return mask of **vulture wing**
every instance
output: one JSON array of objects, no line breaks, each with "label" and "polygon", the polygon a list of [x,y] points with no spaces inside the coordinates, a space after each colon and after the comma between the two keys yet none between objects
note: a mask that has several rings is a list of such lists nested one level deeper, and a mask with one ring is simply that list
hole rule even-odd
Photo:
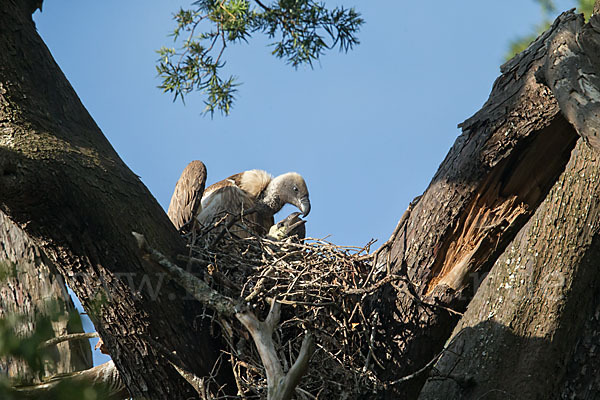
[{"label": "vulture wing", "polygon": [[[258,197],[267,185],[271,178],[265,171],[253,170],[237,174],[214,184],[207,188],[202,199],[202,210],[198,217],[199,222],[206,228],[222,220],[228,220],[232,218],[237,218],[244,213],[254,208],[257,203]],[[231,231],[241,237],[251,236],[250,231],[260,235],[266,234],[273,223],[272,215],[264,215],[263,209],[243,216],[242,221],[245,228],[237,227]]]},{"label": "vulture wing", "polygon": [[174,225],[179,230],[192,220],[201,210],[201,201],[204,191],[207,173],[205,165],[200,161],[196,160],[187,165],[176,184],[174,192],[172,196],[167,214]]}]

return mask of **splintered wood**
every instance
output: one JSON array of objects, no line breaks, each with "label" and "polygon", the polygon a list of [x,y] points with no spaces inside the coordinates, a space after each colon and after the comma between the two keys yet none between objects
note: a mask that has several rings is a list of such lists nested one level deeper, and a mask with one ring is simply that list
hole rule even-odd
[{"label": "splintered wood", "polygon": [[432,268],[432,278],[428,286],[427,295],[440,285],[445,285],[456,291],[463,289],[469,282],[470,275],[479,271],[484,265],[502,250],[513,236],[505,233],[512,231],[516,232],[535,210],[545,196],[550,186],[563,169],[576,138],[563,119],[559,119],[534,137],[524,150],[515,152],[513,156],[499,162],[480,185],[474,197],[463,213],[459,222],[440,245]]}]

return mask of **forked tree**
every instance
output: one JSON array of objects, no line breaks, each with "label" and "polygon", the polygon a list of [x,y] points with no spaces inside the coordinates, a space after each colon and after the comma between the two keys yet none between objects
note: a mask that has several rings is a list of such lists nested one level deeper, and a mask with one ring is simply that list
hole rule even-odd
[{"label": "forked tree", "polygon": [[[524,51],[503,66],[489,98],[480,111],[461,125],[462,131],[425,192],[411,204],[388,241],[372,255],[371,263],[400,278],[384,282],[377,300],[368,306],[376,312],[381,327],[374,336],[375,372],[389,384],[373,396],[381,398],[591,398],[600,391],[596,356],[600,279],[598,271],[598,160],[600,119],[600,17],[593,15],[587,24],[581,16],[566,12]],[[151,194],[117,155],[80,102],[35,30],[31,15],[35,7],[26,1],[7,0],[0,4],[0,209],[46,254],[91,315],[130,395],[151,398],[196,398],[199,394],[185,377],[187,373],[200,377],[210,374],[222,343],[194,318],[203,303],[186,297],[184,287],[166,278],[149,250],[142,251],[132,232],[144,234],[144,246],[174,262],[185,252],[185,244]],[[234,386],[231,370],[221,369],[216,381]],[[177,354],[176,363],[165,354]]]}]

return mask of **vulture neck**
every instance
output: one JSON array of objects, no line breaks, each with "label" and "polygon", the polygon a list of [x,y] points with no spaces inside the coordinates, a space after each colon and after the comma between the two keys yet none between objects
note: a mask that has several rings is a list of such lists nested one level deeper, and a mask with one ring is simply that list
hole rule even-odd
[{"label": "vulture neck", "polygon": [[259,203],[270,211],[273,215],[280,211],[284,205],[284,202],[280,198],[278,191],[277,184],[272,181],[266,188],[263,192],[259,201]]}]

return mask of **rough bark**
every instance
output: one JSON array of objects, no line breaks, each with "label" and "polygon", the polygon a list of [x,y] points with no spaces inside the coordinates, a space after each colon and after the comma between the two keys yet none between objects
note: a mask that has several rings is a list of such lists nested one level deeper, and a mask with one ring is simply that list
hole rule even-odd
[{"label": "rough bark", "polygon": [[[22,319],[17,326],[17,334],[25,336],[32,334],[36,327],[36,320],[42,316],[52,316],[57,310],[56,305],[64,306],[64,313],[52,323],[53,335],[57,337],[70,333],[82,332],[81,322],[78,318],[69,318],[72,311],[78,316],[62,279],[51,262],[31,241],[22,231],[0,212],[0,262],[4,271],[9,273],[0,283],[0,319],[12,315],[19,315]],[[92,356],[88,339],[61,343],[50,347],[52,362],[46,364],[42,376],[46,377],[86,369],[92,367]],[[31,371],[23,360],[10,357],[0,359],[0,373],[20,382],[39,382],[39,376]]]},{"label": "rough bark", "polygon": [[199,376],[210,374],[219,351],[197,317],[203,311],[196,301],[186,299],[183,289],[163,280],[164,274],[156,273],[151,262],[144,260],[137,247],[131,231],[142,232],[152,246],[173,259],[185,250],[184,243],[162,209],[139,179],[125,165],[102,134],[79,100],[36,32],[27,2],[8,0],[0,3],[0,209],[44,251],[78,296],[89,313],[132,395],[150,398],[193,399],[197,394],[172,365],[163,361],[165,351],[178,353],[183,365],[178,366]]},{"label": "rough bark", "polygon": [[[382,322],[380,359],[386,360],[380,375],[390,378],[411,374],[425,365],[439,353],[459,318],[459,314],[447,310],[463,311],[479,278],[485,273],[534,212],[565,167],[577,138],[576,132],[564,118],[549,88],[537,81],[535,73],[544,63],[548,54],[547,45],[557,32],[575,17],[567,12],[556,20],[554,25],[523,52],[501,68],[502,74],[496,81],[490,97],[481,110],[461,125],[463,131],[441,165],[428,188],[412,207],[406,218],[402,219],[388,244],[381,249],[377,262],[394,273],[407,276],[407,283],[402,287],[389,287],[387,292],[374,307]],[[421,376],[390,388],[387,396],[395,398],[415,398],[426,378]]]},{"label": "rough bark", "polygon": [[598,67],[600,60],[600,17],[596,15],[591,18],[588,24],[584,24],[584,15],[569,15],[564,18],[565,22],[548,42],[549,51],[544,65],[537,73],[538,79],[550,87],[559,104],[563,114],[585,140],[596,150],[600,150],[600,78]]},{"label": "rough bark", "polygon": [[[563,398],[596,398],[600,392],[598,377],[598,366],[593,357],[595,352],[588,353],[591,342],[598,342],[597,327],[589,322],[597,322],[600,285],[600,224],[600,161],[596,153],[581,139],[567,168],[535,214],[496,263],[471,302],[466,313],[454,331],[448,349],[436,365],[436,373],[423,388],[420,399],[438,399],[443,394],[446,398],[461,399],[504,399],[511,398],[544,399]],[[582,335],[587,329],[588,333],[582,342]]]}]

